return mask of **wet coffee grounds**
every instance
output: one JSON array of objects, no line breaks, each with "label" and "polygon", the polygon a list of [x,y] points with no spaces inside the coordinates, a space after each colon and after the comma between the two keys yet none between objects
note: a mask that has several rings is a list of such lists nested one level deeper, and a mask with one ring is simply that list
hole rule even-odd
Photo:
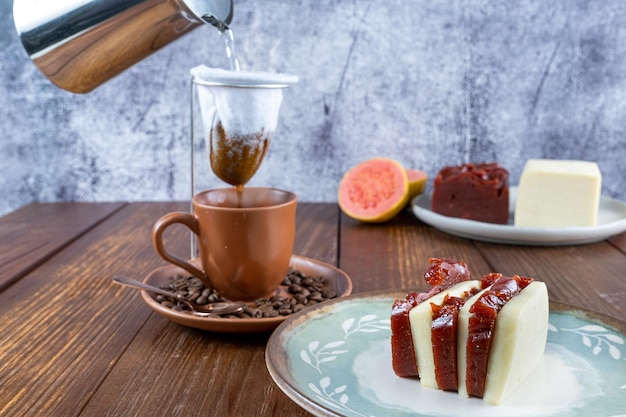
[{"label": "wet coffee grounds", "polygon": [[[309,306],[338,297],[336,291],[332,289],[324,287],[325,279],[321,276],[309,276],[296,269],[290,268],[285,278],[281,284],[289,294],[289,296],[275,295],[269,298],[262,298],[247,304],[242,312],[223,316],[215,315],[209,316],[213,318],[269,318],[293,314]],[[201,280],[192,276],[178,275],[173,278],[169,284],[162,286],[162,288],[176,293],[189,300],[202,305],[225,300],[217,291],[207,288]],[[160,295],[156,295],[156,300],[162,305],[177,311],[192,313],[185,304],[173,298]]]}]

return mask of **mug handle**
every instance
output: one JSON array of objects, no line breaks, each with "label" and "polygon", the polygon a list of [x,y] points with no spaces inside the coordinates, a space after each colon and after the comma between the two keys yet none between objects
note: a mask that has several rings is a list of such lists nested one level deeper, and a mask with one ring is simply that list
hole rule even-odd
[{"label": "mug handle", "polygon": [[195,216],[191,214],[183,212],[172,212],[161,217],[154,225],[152,231],[152,239],[155,250],[164,260],[181,268],[205,282],[209,282],[206,274],[186,260],[168,252],[165,248],[162,239],[162,235],[166,228],[176,223],[183,224],[192,231],[195,235],[199,235],[199,227],[198,222]]}]

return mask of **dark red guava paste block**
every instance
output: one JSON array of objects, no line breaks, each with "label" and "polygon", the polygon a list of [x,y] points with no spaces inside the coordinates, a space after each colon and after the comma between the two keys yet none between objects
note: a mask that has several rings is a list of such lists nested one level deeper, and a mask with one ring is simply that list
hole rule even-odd
[{"label": "dark red guava paste block", "polygon": [[507,170],[497,163],[483,163],[479,164],[465,164],[458,166],[448,166],[440,170],[434,181],[434,188],[431,207],[433,212],[447,216],[498,224],[507,224],[509,215],[509,191],[508,182],[509,174]]}]

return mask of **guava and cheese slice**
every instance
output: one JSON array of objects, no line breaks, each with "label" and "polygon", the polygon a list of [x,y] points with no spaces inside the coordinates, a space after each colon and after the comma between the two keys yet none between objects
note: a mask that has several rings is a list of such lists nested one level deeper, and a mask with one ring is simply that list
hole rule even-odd
[{"label": "guava and cheese slice", "polygon": [[435,375],[433,348],[431,336],[432,314],[431,303],[441,305],[446,295],[457,297],[461,297],[464,293],[476,288],[479,289],[481,284],[479,280],[471,280],[459,283],[415,306],[409,313],[409,317],[416,359],[417,359],[419,376],[421,384],[427,387],[434,388],[438,388],[438,386]]},{"label": "guava and cheese slice", "polygon": [[[483,400],[493,404],[501,404],[521,383],[542,359],[546,343],[549,309],[548,295],[545,283],[534,281],[507,302],[497,314],[489,353]],[[490,287],[468,300],[459,313],[459,328],[457,346],[458,371],[459,379],[459,394],[468,397],[467,378],[467,342],[469,335],[469,323],[471,306],[475,303],[484,291],[488,291]]]},{"label": "guava and cheese slice", "polygon": [[597,222],[602,179],[597,163],[586,161],[538,159],[531,159],[526,162],[519,182],[514,219],[515,226],[526,227],[558,227],[595,226]]},{"label": "guava and cheese slice", "polygon": [[543,358],[546,342],[549,317],[549,305],[547,289],[545,283],[535,281],[510,300],[497,315],[496,325],[490,350],[485,389],[483,400],[492,404],[501,404],[521,383]]}]

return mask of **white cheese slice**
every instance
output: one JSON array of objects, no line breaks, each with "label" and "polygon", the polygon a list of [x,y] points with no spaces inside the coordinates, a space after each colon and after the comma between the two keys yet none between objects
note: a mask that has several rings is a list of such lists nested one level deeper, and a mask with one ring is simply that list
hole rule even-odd
[{"label": "white cheese slice", "polygon": [[587,161],[534,159],[530,159],[526,163],[521,176],[518,188],[514,220],[515,226],[526,227],[556,227],[595,226],[597,222],[602,179],[600,171],[596,163]]},{"label": "white cheese slice", "polygon": [[480,288],[480,281],[476,280],[472,280],[459,283],[421,303],[410,310],[409,317],[414,347],[416,357],[418,364],[418,369],[421,385],[432,388],[438,388],[435,376],[434,359],[431,335],[432,316],[431,303],[441,306],[446,294],[457,297],[462,296],[464,292],[472,290],[474,288]]},{"label": "white cheese slice", "polygon": [[[535,281],[508,302],[498,313],[489,355],[483,400],[492,404],[501,404],[538,364],[543,356],[546,342],[549,313],[549,305],[547,289],[545,283]],[[468,336],[469,310],[479,297],[481,292],[467,302],[459,314],[459,329],[457,345],[458,355],[459,394],[468,397],[466,382],[467,362],[466,346]]]},{"label": "white cheese slice", "polygon": [[483,400],[492,404],[501,404],[542,360],[546,344],[549,315],[549,305],[547,289],[545,283],[535,281],[508,302],[498,314],[489,356],[487,375]]}]

